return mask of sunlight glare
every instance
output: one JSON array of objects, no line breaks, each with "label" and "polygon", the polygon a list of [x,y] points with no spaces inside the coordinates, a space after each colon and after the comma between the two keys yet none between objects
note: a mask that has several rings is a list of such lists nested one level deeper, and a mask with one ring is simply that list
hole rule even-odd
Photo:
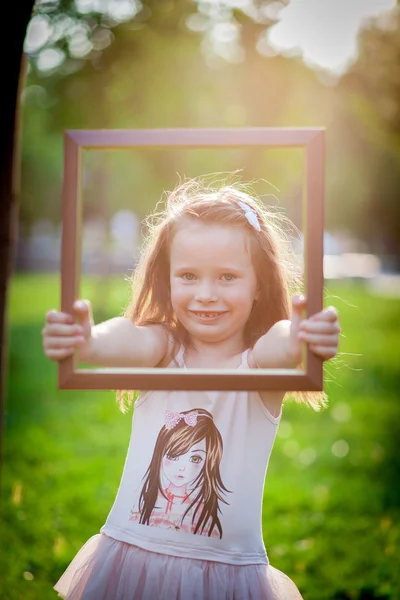
[{"label": "sunlight glare", "polygon": [[384,11],[391,10],[396,4],[395,0],[328,0],[291,0],[290,4],[279,12],[279,22],[268,31],[268,42],[276,51],[283,52],[298,48],[301,52],[304,62],[309,65],[329,70],[337,75],[342,74],[353,60],[357,57],[357,33],[364,20],[371,17],[380,15]]}]

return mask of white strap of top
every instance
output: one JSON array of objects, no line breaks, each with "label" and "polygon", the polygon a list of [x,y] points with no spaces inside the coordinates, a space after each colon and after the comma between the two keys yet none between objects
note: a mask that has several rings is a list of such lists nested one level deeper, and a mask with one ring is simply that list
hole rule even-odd
[{"label": "white strap of top", "polygon": [[178,352],[175,357],[175,362],[177,363],[180,368],[184,368],[185,369],[187,368],[184,361],[184,352],[185,350],[183,345],[181,345]]},{"label": "white strap of top", "polygon": [[249,355],[250,348],[249,348],[242,353],[242,357],[241,364],[239,368],[249,368],[248,357],[248,353]]}]

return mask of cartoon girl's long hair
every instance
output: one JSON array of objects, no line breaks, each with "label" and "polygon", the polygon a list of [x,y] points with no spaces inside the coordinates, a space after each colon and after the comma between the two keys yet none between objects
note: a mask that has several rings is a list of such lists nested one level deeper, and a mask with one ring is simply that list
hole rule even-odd
[{"label": "cartoon girl's long hair", "polygon": [[[190,510],[194,508],[192,520],[193,534],[207,532],[210,537],[215,527],[222,539],[222,529],[219,517],[219,502],[227,503],[222,496],[225,492],[229,492],[222,482],[220,471],[220,463],[222,458],[223,446],[222,438],[214,423],[212,415],[208,411],[198,408],[197,424],[189,427],[183,419],[171,429],[167,429],[165,425],[159,433],[149,467],[144,477],[144,482],[139,499],[140,524],[149,524],[151,515],[156,503],[159,492],[168,500],[164,492],[160,475],[162,461],[165,455],[172,458],[179,456],[189,451],[192,446],[204,439],[206,443],[206,452],[205,463],[192,485],[190,496],[192,500],[183,516],[182,521]],[[184,415],[194,411],[190,410],[180,413]]]},{"label": "cartoon girl's long hair", "polygon": [[[302,289],[301,271],[290,241],[290,234],[295,228],[292,222],[281,213],[268,208],[260,200],[244,191],[245,186],[239,183],[217,187],[203,184],[200,178],[183,182],[172,192],[167,193],[165,210],[155,213],[147,218],[148,235],[132,280],[132,299],[124,315],[137,325],[162,324],[173,338],[177,348],[182,344],[187,347],[190,343],[188,333],[176,318],[172,308],[170,284],[170,248],[176,232],[190,220],[196,219],[206,223],[215,223],[244,228],[248,234],[252,259],[256,274],[260,298],[255,301],[243,335],[246,348],[250,347],[278,321],[290,318],[291,295]],[[325,394],[320,392],[297,392],[291,394],[296,400],[310,405],[317,410],[325,401]],[[256,212],[261,231],[256,231],[248,222],[238,202],[244,202]],[[126,396],[129,403],[133,398],[134,393],[120,391],[116,395],[123,409]]]}]

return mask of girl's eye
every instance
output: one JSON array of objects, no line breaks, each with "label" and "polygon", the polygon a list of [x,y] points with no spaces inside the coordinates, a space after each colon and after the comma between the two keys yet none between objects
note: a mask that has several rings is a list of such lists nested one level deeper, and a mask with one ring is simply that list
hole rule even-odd
[{"label": "girl's eye", "polygon": [[171,461],[178,461],[178,457],[176,457],[178,456],[174,457],[167,455],[166,458]]},{"label": "girl's eye", "polygon": [[195,275],[192,273],[184,273],[181,277],[186,280],[191,281],[195,279]]},{"label": "girl's eye", "polygon": [[230,273],[226,273],[221,277],[226,281],[233,281],[236,277],[236,276]]},{"label": "girl's eye", "polygon": [[190,462],[197,464],[201,463],[202,461],[202,457],[198,455],[194,455],[190,457]]}]

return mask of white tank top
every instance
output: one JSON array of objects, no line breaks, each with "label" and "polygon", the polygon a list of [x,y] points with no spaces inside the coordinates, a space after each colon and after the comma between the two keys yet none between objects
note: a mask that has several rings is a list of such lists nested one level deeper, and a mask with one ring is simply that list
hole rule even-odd
[{"label": "white tank top", "polygon": [[[135,404],[129,448],[117,497],[101,532],[115,539],[135,545],[147,550],[174,556],[215,561],[239,565],[268,563],[262,535],[262,504],[265,475],[281,415],[274,417],[264,405],[257,392],[235,391],[149,391],[141,394]],[[184,349],[181,348],[175,360],[179,367],[186,368],[183,359]],[[248,350],[243,353],[239,369],[248,368]]]}]

